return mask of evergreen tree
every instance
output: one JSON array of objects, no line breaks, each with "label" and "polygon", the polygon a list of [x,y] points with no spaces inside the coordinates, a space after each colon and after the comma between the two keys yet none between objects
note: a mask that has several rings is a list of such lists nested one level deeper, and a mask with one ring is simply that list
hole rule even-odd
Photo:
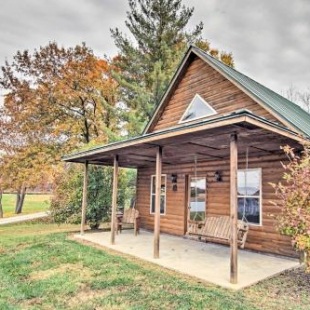
[{"label": "evergreen tree", "polygon": [[226,64],[233,65],[233,60],[231,54],[212,49],[207,41],[201,38],[201,33],[204,25],[200,22],[193,31],[187,31],[186,27],[194,11],[194,8],[188,8],[182,5],[182,0],[129,0],[130,11],[127,12],[127,20],[124,22],[131,33],[134,40],[132,40],[126,36],[117,28],[111,30],[112,36],[119,51],[119,55],[114,58],[113,62],[116,69],[115,76],[119,83],[123,100],[129,109],[126,113],[129,133],[136,134],[140,132],[142,127],[150,118],[155,107],[159,102],[181,59],[189,44],[194,44],[208,52],[212,55],[223,60]]}]

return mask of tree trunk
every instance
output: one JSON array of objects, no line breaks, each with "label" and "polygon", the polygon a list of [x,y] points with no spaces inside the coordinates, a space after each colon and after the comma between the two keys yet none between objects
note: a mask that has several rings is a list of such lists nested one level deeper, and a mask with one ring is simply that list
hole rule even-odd
[{"label": "tree trunk", "polygon": [[2,196],[3,192],[1,188],[0,190],[0,218],[3,218],[3,214],[2,201]]},{"label": "tree trunk", "polygon": [[20,203],[21,193],[21,188],[18,188],[17,190],[16,197],[15,210],[15,214],[19,213],[16,211],[18,211],[18,207]]},{"label": "tree trunk", "polygon": [[24,204],[25,194],[26,196],[26,189],[28,189],[24,186],[22,186],[22,188],[18,191],[17,195],[17,199],[16,204],[15,213],[18,214],[22,213],[22,209]]}]

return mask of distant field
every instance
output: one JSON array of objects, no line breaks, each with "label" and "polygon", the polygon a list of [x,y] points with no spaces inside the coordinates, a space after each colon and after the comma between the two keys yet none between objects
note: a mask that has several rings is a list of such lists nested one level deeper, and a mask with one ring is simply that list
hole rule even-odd
[{"label": "distant field", "polygon": [[[50,205],[50,201],[51,195],[31,194],[27,194],[25,198],[25,200],[22,214],[27,214],[44,211],[48,210],[48,209]],[[15,194],[3,194],[2,202],[4,214],[4,217],[8,217],[17,215],[14,212],[15,208],[16,196]]]}]

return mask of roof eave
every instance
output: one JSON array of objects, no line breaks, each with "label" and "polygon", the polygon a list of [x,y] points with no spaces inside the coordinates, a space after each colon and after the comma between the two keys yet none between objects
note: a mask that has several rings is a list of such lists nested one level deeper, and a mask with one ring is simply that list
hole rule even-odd
[{"label": "roof eave", "polygon": [[193,50],[193,46],[190,46],[185,54],[178,67],[170,83],[153,113],[152,117],[144,129],[142,133],[143,135],[148,133],[150,128],[153,126],[156,119],[159,115],[158,115],[163,106],[170,94],[176,84],[179,77],[182,72],[186,67],[188,63],[191,53]]},{"label": "roof eave", "polygon": [[214,69],[222,75],[247,95],[258,104],[261,106],[277,119],[291,130],[297,132],[302,135],[308,136],[307,132],[305,132],[295,124],[293,123],[278,112],[268,105],[256,95],[249,90],[238,81],[224,71],[219,67],[212,63],[210,59],[205,54],[197,48],[193,46],[190,46],[173,77],[173,78],[155,111],[151,119],[145,128],[143,134],[149,133],[151,128],[154,127],[154,124],[159,117],[162,109],[164,108],[166,101],[169,97],[179,78],[181,74],[188,64],[191,55],[195,55],[204,61]]},{"label": "roof eave", "polygon": [[[237,87],[246,94],[252,99],[266,110],[272,115],[286,126],[293,131],[297,131],[301,135],[309,137],[308,133],[304,131],[295,124],[281,114],[270,106],[268,105],[262,100],[254,93],[249,90],[238,81],[224,71],[219,67],[215,65],[208,59],[204,53],[194,46],[192,49],[193,53],[202,59],[207,63],[214,69],[221,74]],[[213,57],[209,55],[208,55],[208,57]],[[293,102],[290,103],[294,104]]]},{"label": "roof eave", "polygon": [[224,126],[245,122],[252,124],[270,131],[287,137],[293,140],[300,142],[305,140],[305,138],[297,133],[267,120],[245,111],[241,111],[243,112],[231,114],[207,121],[204,121],[180,127],[174,127],[167,130],[151,133],[123,141],[114,143],[88,150],[67,155],[62,158],[63,161],[70,162],[84,162],[83,160],[79,161],[77,160],[90,156],[107,152],[117,151],[130,146],[141,145],[145,143],[154,143],[158,142],[162,139],[168,138],[172,136],[176,136],[188,134],[195,132],[217,128]]}]

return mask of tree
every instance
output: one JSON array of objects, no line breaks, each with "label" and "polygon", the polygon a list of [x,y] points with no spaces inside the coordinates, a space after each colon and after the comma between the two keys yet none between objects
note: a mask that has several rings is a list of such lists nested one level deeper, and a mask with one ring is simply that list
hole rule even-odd
[{"label": "tree", "polygon": [[[83,174],[82,166],[76,166],[71,164],[67,166],[65,174],[59,174],[55,183],[56,185],[51,205],[51,211],[56,223],[69,223],[76,224],[81,222],[81,213],[80,211],[82,202]],[[99,166],[90,165],[89,172],[86,218],[86,221],[91,228],[98,228],[101,221],[106,221],[110,219],[110,215],[112,195],[112,182],[113,184],[112,172],[113,168],[109,167],[103,168]],[[118,205],[124,205],[126,197],[127,182],[126,171],[120,169],[119,176]]]},{"label": "tree", "polygon": [[301,90],[297,88],[293,85],[292,85],[284,92],[282,92],[282,95],[291,101],[296,103],[298,104],[309,113],[310,113],[310,88],[308,87],[307,89],[303,90]]},{"label": "tree", "polygon": [[1,172],[2,178],[8,180],[7,186],[12,186],[17,192],[16,212],[20,213],[26,188],[38,182],[48,174],[52,174],[56,164],[59,160],[61,155],[77,147],[94,142],[105,142],[116,138],[119,130],[118,125],[117,100],[118,86],[111,76],[111,67],[106,61],[94,56],[93,51],[84,44],[65,49],[53,42],[36,50],[31,54],[26,50],[22,52],[18,51],[14,57],[12,63],[7,62],[1,67],[0,86],[7,91],[1,113],[1,120],[3,125],[0,131],[0,145],[4,152],[2,156]]},{"label": "tree", "polygon": [[303,92],[299,92],[299,97],[302,104],[302,105],[307,112],[310,113],[310,89],[308,86],[308,89]]},{"label": "tree", "polygon": [[135,134],[141,131],[142,125],[149,120],[156,105],[160,100],[185,51],[189,44],[195,43],[199,47],[209,52],[214,56],[220,58],[226,63],[233,65],[232,55],[228,53],[223,52],[210,48],[210,43],[201,38],[201,32],[203,28],[203,24],[199,23],[192,32],[187,31],[186,27],[193,13],[194,8],[187,8],[183,5],[181,0],[129,0],[129,4],[130,10],[127,14],[127,19],[125,23],[132,35],[133,41],[127,37],[117,28],[111,30],[112,36],[119,51],[119,55],[112,60],[115,68],[115,76],[121,88],[121,98],[125,103],[129,109],[129,114],[127,111],[127,120],[131,134]]},{"label": "tree", "polygon": [[[22,212],[23,205],[27,188],[33,188],[42,183],[42,180],[51,182],[51,177],[52,173],[55,168],[56,161],[54,159],[51,163],[52,158],[49,153],[50,150],[44,145],[32,143],[34,144],[23,146],[25,145],[14,146],[14,151],[6,152],[0,159],[0,168],[1,166],[0,178],[2,178],[2,187],[16,191],[17,195],[16,196],[15,213],[17,214]],[[13,146],[9,149],[13,150]]]},{"label": "tree", "polygon": [[279,200],[275,205],[281,208],[281,213],[278,219],[278,227],[280,232],[291,237],[294,247],[299,251],[305,253],[306,271],[310,273],[310,144],[308,143],[304,145],[304,149],[301,156],[296,155],[293,149],[287,146],[283,148],[285,153],[289,159],[289,164],[283,164],[284,171],[283,180],[284,181],[277,184],[272,184],[276,191],[276,194]]},{"label": "tree", "polygon": [[0,218],[3,218],[3,211],[2,202],[3,192],[1,186],[0,189]]},{"label": "tree", "polygon": [[7,92],[4,103],[4,112],[6,116],[14,126],[18,126],[21,133],[35,132],[41,135],[42,139],[50,141],[54,144],[60,144],[68,149],[75,148],[78,144],[88,143],[92,140],[99,140],[105,142],[112,137],[117,128],[117,124],[115,112],[115,106],[117,102],[117,85],[110,75],[110,67],[107,62],[94,56],[92,50],[84,44],[65,49],[53,42],[35,51],[32,55],[26,50],[22,52],[18,51],[10,65],[7,61],[2,68],[2,75],[0,79],[0,84]]}]

